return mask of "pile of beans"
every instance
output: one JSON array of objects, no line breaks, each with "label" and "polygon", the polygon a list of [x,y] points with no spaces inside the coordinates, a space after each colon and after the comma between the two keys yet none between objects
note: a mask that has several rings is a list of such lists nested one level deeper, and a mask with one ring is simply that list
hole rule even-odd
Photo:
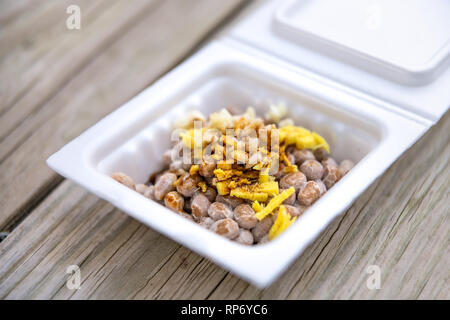
[{"label": "pile of beans", "polygon": [[[210,230],[231,240],[246,245],[261,244],[268,241],[268,234],[277,216],[276,212],[260,221],[255,217],[255,212],[251,206],[252,201],[242,199],[226,195],[218,195],[213,183],[214,164],[201,164],[198,173],[192,175],[188,172],[191,166],[173,162],[170,157],[172,150],[168,150],[163,156],[165,169],[156,175],[151,183],[143,184],[137,184],[126,174],[118,172],[111,175],[115,180],[147,197],[163,205],[186,218]],[[305,149],[298,149],[294,146],[290,146],[286,151],[288,158],[298,166],[299,171],[286,174],[281,162],[279,171],[274,175],[279,184],[280,191],[291,187],[295,187],[295,193],[287,199],[283,203],[291,217],[298,217],[328,190],[355,165],[349,160],[344,160],[339,163],[322,149],[311,150]],[[204,193],[198,186],[199,181],[204,181],[208,187]],[[180,144],[174,146],[175,152],[181,152]]]}]

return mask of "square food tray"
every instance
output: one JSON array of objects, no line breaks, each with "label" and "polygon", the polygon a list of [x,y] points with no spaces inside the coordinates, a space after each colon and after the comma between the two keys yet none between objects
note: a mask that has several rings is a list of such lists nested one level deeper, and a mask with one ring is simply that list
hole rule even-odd
[{"label": "square food tray", "polygon": [[[405,117],[381,107],[362,94],[354,95],[320,82],[292,69],[245,52],[221,41],[214,41],[143,92],[69,143],[47,160],[48,165],[62,175],[74,181],[124,211],[134,218],[198,253],[237,275],[260,287],[268,286],[320,233],[328,224],[348,207],[389,165],[427,130],[428,125]],[[193,223],[155,202],[144,197],[110,178],[111,173],[115,171],[127,172],[136,182],[144,183],[150,174],[161,169],[161,154],[169,147],[171,127],[174,119],[193,109],[199,109],[207,114],[232,104],[244,107],[252,105],[260,115],[264,113],[270,102],[285,102],[297,124],[313,129],[321,134],[329,141],[332,152],[339,161],[348,157],[357,163],[354,168],[308,210],[283,234],[267,244],[255,246],[245,246],[225,239]]]}]

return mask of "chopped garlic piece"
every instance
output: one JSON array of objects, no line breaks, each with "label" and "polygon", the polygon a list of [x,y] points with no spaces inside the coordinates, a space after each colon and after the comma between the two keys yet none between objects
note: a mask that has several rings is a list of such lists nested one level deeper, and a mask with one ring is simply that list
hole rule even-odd
[{"label": "chopped garlic piece", "polygon": [[209,127],[215,128],[218,129],[224,133],[225,133],[227,128],[232,128],[234,127],[233,118],[231,114],[225,109],[222,109],[218,112],[212,113],[209,118]]},{"label": "chopped garlic piece", "polygon": [[256,113],[253,107],[249,106],[251,107],[248,107],[243,115],[246,118],[250,120],[254,120],[256,117]]},{"label": "chopped garlic piece", "polygon": [[269,111],[266,113],[265,118],[270,121],[277,123],[283,118],[286,116],[287,112],[287,108],[285,104],[284,103],[280,103],[281,104],[274,105],[272,105],[269,107]]},{"label": "chopped garlic piece", "polygon": [[189,111],[186,115],[175,120],[174,125],[175,128],[185,129],[189,129],[193,128],[194,122],[196,120],[205,121],[205,117],[204,116],[200,111],[196,110]]},{"label": "chopped garlic piece", "polygon": [[292,126],[294,125],[294,121],[290,118],[285,118],[287,119],[280,120],[279,124],[278,122],[278,127],[280,128],[288,126]]}]

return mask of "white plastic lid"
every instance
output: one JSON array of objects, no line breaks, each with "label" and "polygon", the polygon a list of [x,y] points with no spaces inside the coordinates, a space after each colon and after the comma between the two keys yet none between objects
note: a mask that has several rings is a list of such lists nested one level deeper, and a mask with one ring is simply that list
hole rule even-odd
[{"label": "white plastic lid", "polygon": [[280,31],[280,36],[285,37],[292,41],[298,41],[307,46],[310,45],[332,56],[340,55],[342,59],[396,81],[411,84],[422,84],[430,82],[438,76],[444,69],[450,57],[450,0],[339,0],[295,0],[285,2],[276,10],[274,22]]},{"label": "white plastic lid", "polygon": [[232,37],[254,48],[261,49],[269,54],[325,77],[373,96],[431,121],[436,122],[448,108],[450,103],[450,0],[298,0],[278,1],[259,1],[245,13],[231,28],[230,33]]}]

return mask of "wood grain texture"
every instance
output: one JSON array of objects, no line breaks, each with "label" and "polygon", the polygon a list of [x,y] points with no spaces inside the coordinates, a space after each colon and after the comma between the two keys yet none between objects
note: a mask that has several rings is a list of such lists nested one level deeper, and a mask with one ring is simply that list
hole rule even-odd
[{"label": "wood grain texture", "polygon": [[[138,1],[131,6],[125,1],[105,1],[112,7],[84,19],[82,29],[87,35],[72,36],[65,28],[65,23],[57,28],[62,34],[49,42],[69,42],[61,50],[54,53],[49,60],[43,58],[39,62],[39,74],[46,70],[47,77],[43,80],[44,84],[30,89],[25,86],[27,93],[9,109],[0,116],[0,140],[0,201],[2,208],[0,215],[0,229],[11,229],[21,217],[40,201],[61,179],[45,165],[45,159],[62,146],[98,120],[128,100],[174,66],[194,48],[223,19],[243,1],[236,0],[224,2],[203,0],[177,1]],[[67,41],[64,37],[75,38]],[[40,94],[33,95],[33,90]]]},{"label": "wood grain texture", "polygon": [[[6,1],[0,3],[0,45],[0,64],[0,207],[0,230],[11,229],[11,233],[0,245],[0,298],[98,299],[102,298],[123,299],[348,299],[401,299],[450,299],[450,211],[449,189],[450,181],[450,114],[447,115],[408,151],[341,216],[336,219],[272,286],[263,290],[255,288],[205,259],[129,217],[109,204],[50,171],[43,162],[48,156],[102,117],[118,107],[181,61],[227,16],[246,1],[175,0],[136,1],[134,8],[125,1],[61,1],[57,3],[44,1],[38,7],[35,1]],[[65,28],[65,8],[68,2],[80,4],[83,16],[83,34],[69,33]],[[71,265],[81,266],[81,290],[68,290],[66,268]],[[381,289],[368,290],[366,267],[374,264],[381,268]]]}]

